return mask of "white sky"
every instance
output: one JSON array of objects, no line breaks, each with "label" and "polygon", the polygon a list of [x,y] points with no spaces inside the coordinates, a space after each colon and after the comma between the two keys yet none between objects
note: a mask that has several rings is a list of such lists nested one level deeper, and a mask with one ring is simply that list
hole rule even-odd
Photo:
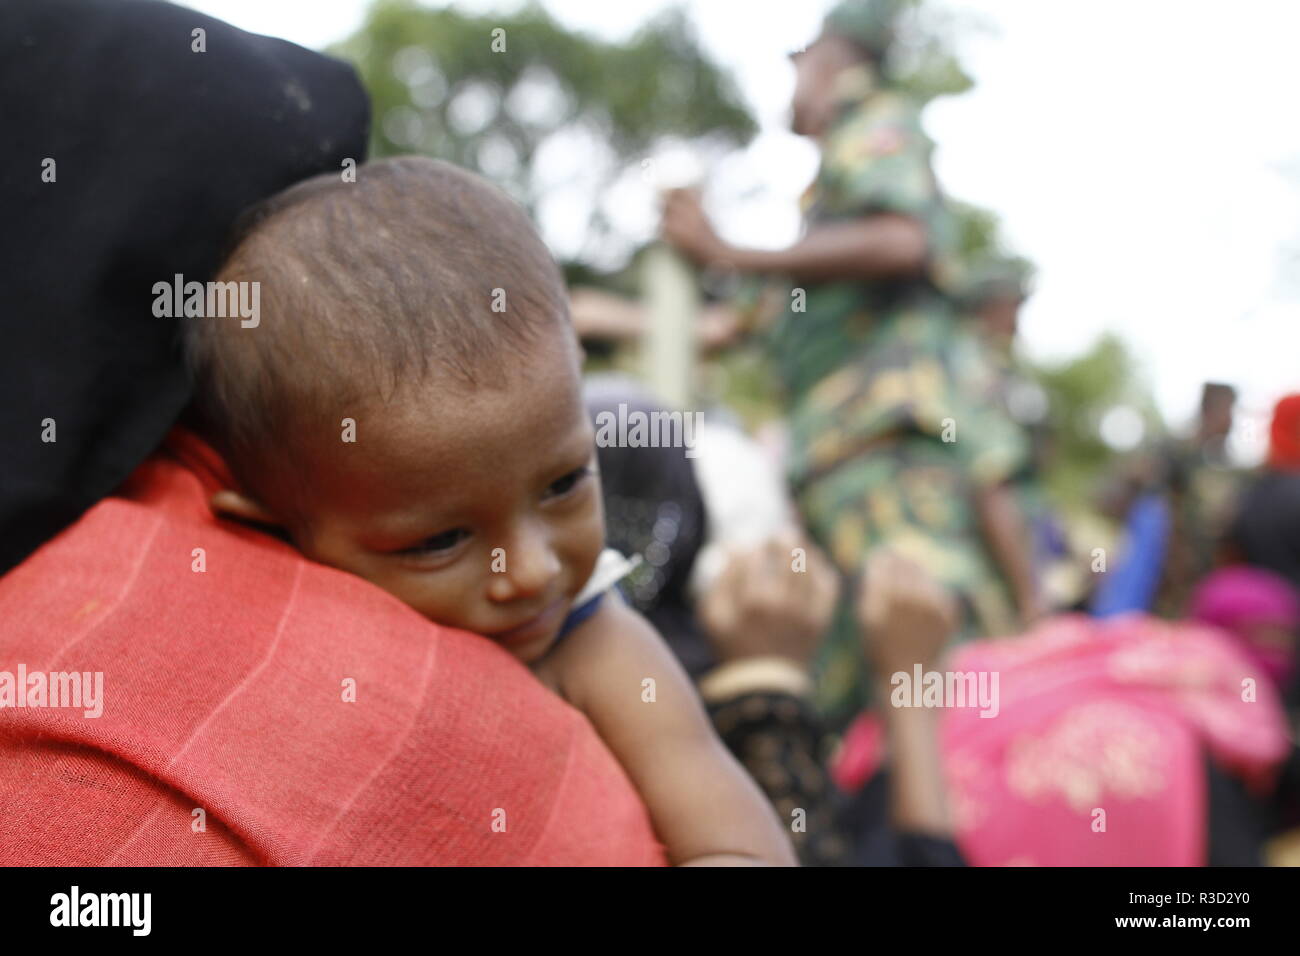
[{"label": "white sky", "polygon": [[[1068,357],[1084,349],[1104,330],[1116,331],[1131,344],[1166,416],[1175,424],[1190,415],[1206,378],[1234,382],[1242,393],[1241,412],[1255,416],[1254,440],[1275,397],[1300,387],[1300,58],[1300,1],[1263,0],[936,0],[954,13],[976,16],[988,28],[965,34],[959,49],[977,84],[971,93],[934,102],[924,120],[937,142],[936,170],[950,194],[997,211],[1011,246],[1038,263],[1037,292],[1024,311],[1024,347],[1037,358]],[[754,144],[725,168],[705,171],[706,198],[726,236],[741,241],[780,246],[797,235],[794,202],[816,168],[813,148],[784,129],[793,76],[784,55],[814,36],[827,0],[685,0],[706,47],[734,75],[764,128]],[[189,5],[247,29],[317,48],[344,37],[362,23],[366,0],[190,0]],[[623,37],[668,3],[664,0],[543,0],[560,22],[609,38]],[[653,227],[653,195],[648,187],[628,200],[630,219],[648,231]],[[461,1],[474,12],[513,8],[516,2]],[[660,169],[690,168],[666,154]]]}]

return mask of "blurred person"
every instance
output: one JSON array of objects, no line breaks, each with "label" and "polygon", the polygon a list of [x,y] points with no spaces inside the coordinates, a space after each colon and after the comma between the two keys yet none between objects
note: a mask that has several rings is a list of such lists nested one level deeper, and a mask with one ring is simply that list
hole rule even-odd
[{"label": "blurred person", "polygon": [[1155,482],[1160,466],[1154,456],[1142,454],[1123,462],[1107,476],[1097,494],[1097,509],[1100,514],[1120,526],[1121,531],[1113,550],[1117,553],[1104,573],[1100,575],[1087,599],[1088,613],[1098,617],[1109,617],[1132,612],[1146,612],[1152,610],[1161,581],[1168,549],[1171,519],[1169,504]]},{"label": "blurred person", "polygon": [[[1261,864],[1269,820],[1260,803],[1274,793],[1292,749],[1279,697],[1260,665],[1227,634],[1196,622],[1169,622],[1136,613],[1100,621],[1077,615],[1050,618],[1023,636],[971,642],[954,649],[938,673],[959,683],[985,677],[995,689],[993,707],[986,710],[959,699],[937,701],[943,766],[955,841],[965,859],[974,866],[1180,866]],[[836,769],[837,779],[861,786],[852,773],[867,744],[851,732]]]},{"label": "blurred person", "polygon": [[[954,223],[929,166],[932,144],[921,128],[918,106],[889,81],[885,65],[899,6],[888,0],[849,0],[830,11],[819,39],[793,57],[796,73],[792,124],[795,132],[818,141],[822,165],[803,202],[808,229],[801,241],[783,251],[740,248],[721,240],[705,216],[696,193],[675,190],[666,197],[663,236],[705,268],[794,280],[779,318],[766,317],[767,341],[789,409],[789,476],[805,525],[849,579],[857,579],[868,551],[883,544],[921,564],[959,595],[964,634],[1003,633],[1040,612],[1025,524],[1008,483],[1027,453],[1022,437],[985,398],[965,388],[952,343],[960,336],[949,297]],[[843,614],[822,660],[821,700],[836,721],[850,716],[864,701],[868,686],[855,630]],[[750,309],[740,325],[752,329],[761,317]]]},{"label": "blurred person", "polygon": [[[1260,865],[1271,856],[1282,858],[1300,820],[1300,761],[1281,706],[1281,693],[1294,673],[1300,602],[1280,576],[1242,566],[1214,572],[1193,594],[1190,622],[1168,622],[1132,612],[1098,624],[1078,616],[1055,617],[1022,637],[965,644],[943,665],[945,676],[999,675],[997,714],[989,720],[973,708],[944,704],[943,762],[950,789],[957,845],[973,865]],[[850,728],[832,773],[859,806],[879,798],[881,736],[878,713],[863,716]]]},{"label": "blurred person", "polygon": [[981,334],[991,345],[997,354],[1008,362],[1012,357],[1020,326],[1020,311],[1030,295],[1030,277],[1028,264],[1007,256],[984,256],[969,267],[958,296],[959,307],[971,322],[975,323]]},{"label": "blurred person", "polygon": [[[833,580],[833,574],[811,548],[807,574],[790,572],[790,545],[804,544],[790,537],[736,555],[697,603],[700,619],[721,664],[700,679],[700,688],[719,730],[786,819],[798,820],[808,831],[794,836],[806,863],[821,865],[896,866],[959,866],[965,863],[955,844],[942,771],[936,714],[922,709],[885,708],[881,734],[889,749],[889,768],[877,800],[848,804],[836,786],[830,770],[832,736],[811,703],[810,663],[831,613],[835,590],[817,582]],[[878,682],[877,695],[888,697],[890,674],[918,665],[930,668],[953,636],[958,614],[952,594],[915,563],[882,549],[868,557],[853,606],[858,636]]]},{"label": "blurred person", "polygon": [[1168,547],[1152,609],[1163,617],[1176,618],[1185,615],[1193,588],[1214,568],[1215,556],[1231,521],[1232,505],[1243,477],[1230,461],[1227,442],[1233,424],[1237,390],[1224,383],[1206,382],[1203,387],[1197,420],[1189,437],[1164,444],[1158,455],[1162,467],[1159,490],[1167,503],[1169,520]]},{"label": "blurred person", "polygon": [[977,394],[988,394],[1011,425],[1021,431],[1029,452],[1009,479],[1030,533],[1034,564],[1038,571],[1040,602],[1044,607],[1061,608],[1075,606],[1087,591],[1087,580],[1078,557],[1048,495],[1045,480],[1054,458],[1055,440],[1047,424],[1049,401],[1046,394],[1016,352],[1021,310],[1031,293],[1032,268],[1024,259],[1000,254],[985,254],[967,266],[956,302],[964,320],[988,348],[968,347],[962,352],[968,359],[961,366]]},{"label": "blurred person", "polygon": [[1240,650],[1255,666],[1259,674],[1281,692],[1288,687],[1295,673],[1297,628],[1300,624],[1300,597],[1286,579],[1266,569],[1240,565],[1218,568],[1197,587],[1190,605],[1190,615],[1193,619],[1218,627],[1236,641]]},{"label": "blurred person", "polygon": [[920,566],[885,550],[877,550],[867,560],[854,613],[877,688],[875,699],[879,702],[881,759],[873,781],[886,793],[884,825],[878,803],[872,803],[872,786],[865,788],[846,814],[859,841],[858,858],[861,865],[964,866],[966,861],[954,841],[954,828],[940,745],[940,713],[925,707],[893,706],[895,675],[935,670],[960,620],[954,597]]},{"label": "blurred person", "polygon": [[1204,462],[1226,466],[1229,462],[1227,442],[1233,426],[1237,395],[1235,387],[1222,383],[1208,382],[1203,385],[1199,414],[1194,437],[1195,444]]},{"label": "blurred person", "polygon": [[[804,865],[848,865],[854,862],[853,843],[839,821],[840,806],[827,769],[828,737],[812,699],[811,661],[831,620],[838,589],[838,578],[831,565],[807,542],[792,535],[774,538],[756,547],[734,553],[693,604],[700,629],[717,664],[699,677],[698,686],[718,733],[763,790],[788,828]],[[791,570],[791,552],[798,546],[807,552],[807,567],[802,573]]]},{"label": "blurred person", "polygon": [[[1265,464],[1246,484],[1236,505],[1236,512],[1225,537],[1222,558],[1229,562],[1238,562],[1275,572],[1300,595],[1300,394],[1292,394],[1279,399],[1272,416],[1268,456]],[[1287,699],[1293,707],[1300,705],[1300,673],[1286,684]]]},{"label": "blurred person", "polygon": [[[1283,576],[1262,568],[1238,565],[1220,568],[1209,575],[1193,593],[1189,611],[1193,619],[1217,628],[1231,639],[1253,667],[1253,680],[1266,682],[1283,696],[1295,686],[1297,643],[1300,639],[1300,595]],[[1235,836],[1239,844],[1253,846],[1271,839],[1272,844],[1291,844],[1300,838],[1300,755],[1293,726],[1289,750],[1270,787],[1256,792],[1236,792],[1234,800],[1223,800],[1210,825]],[[1298,859],[1292,851],[1292,864]]]},{"label": "blurred person", "polygon": [[1274,571],[1288,581],[1300,593],[1300,393],[1283,397],[1276,404],[1271,423],[1268,457],[1260,471],[1246,487],[1239,501],[1227,537],[1230,558]]},{"label": "blurred person", "polygon": [[1226,441],[1232,426],[1235,389],[1225,384],[1207,383],[1203,386],[1200,413],[1189,437],[1164,441],[1121,462],[1103,490],[1102,509],[1123,523],[1124,535],[1114,567],[1099,581],[1090,601],[1091,614],[1106,616],[1133,611],[1148,611],[1173,620],[1185,616],[1193,588],[1214,568],[1229,530],[1235,491],[1243,479],[1228,458]]}]

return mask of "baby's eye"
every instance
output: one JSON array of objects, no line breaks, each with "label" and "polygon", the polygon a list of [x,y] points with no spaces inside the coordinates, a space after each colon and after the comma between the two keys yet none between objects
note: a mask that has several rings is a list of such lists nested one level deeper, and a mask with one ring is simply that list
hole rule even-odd
[{"label": "baby's eye", "polygon": [[437,554],[449,551],[468,536],[468,532],[464,529],[453,529],[430,537],[417,545],[403,550],[397,553],[405,555]]},{"label": "baby's eye", "polygon": [[547,487],[547,497],[559,497],[569,493],[592,473],[591,468],[586,465],[565,475]]}]

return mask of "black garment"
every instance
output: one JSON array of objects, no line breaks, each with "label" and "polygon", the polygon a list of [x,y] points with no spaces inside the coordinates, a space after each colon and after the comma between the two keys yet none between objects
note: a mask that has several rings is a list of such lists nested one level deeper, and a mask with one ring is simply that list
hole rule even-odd
[{"label": "black garment", "polygon": [[809,703],[795,696],[774,692],[754,692],[708,706],[709,714],[721,739],[762,789],[784,825],[789,827],[796,852],[803,866],[851,865],[854,861],[851,837],[842,827],[840,797],[830,778],[822,745],[825,739],[819,719]]},{"label": "black garment", "polygon": [[1240,501],[1238,512],[1229,532],[1229,539],[1241,552],[1246,563],[1273,571],[1287,579],[1300,593],[1300,472],[1269,471],[1264,472],[1247,488]]},{"label": "black garment", "polygon": [[[1245,563],[1277,573],[1291,583],[1300,596],[1300,472],[1265,470],[1254,480],[1241,497],[1236,516],[1227,535],[1228,543],[1236,549]],[[1288,687],[1282,689],[1289,708],[1300,706],[1300,669],[1297,669]]]},{"label": "black garment", "polygon": [[1268,836],[1269,807],[1251,795],[1243,781],[1221,769],[1208,756],[1205,760],[1207,788],[1207,866],[1263,866],[1263,846]]},{"label": "black garment", "polygon": [[[206,281],[218,265],[226,233],[243,208],[317,172],[340,169],[344,157],[362,162],[368,139],[369,103],[351,67],[281,40],[252,35],[188,9],[152,0],[5,0],[0,6],[0,124],[5,146],[0,152],[0,343],[0,573],[6,571],[118,485],[158,444],[190,398],[179,353],[174,320],[153,315],[154,282]],[[194,29],[206,30],[206,53],[192,50]],[[53,183],[41,180],[47,158],[55,161]],[[46,441],[48,419],[54,421],[54,441]]]},{"label": "black garment", "polygon": [[967,865],[955,843],[949,838],[895,829],[890,819],[890,784],[888,767],[883,767],[855,794],[844,801],[841,828],[852,835],[856,845],[854,865],[869,867],[959,867]]},{"label": "black garment", "polygon": [[[630,603],[656,627],[692,679],[697,679],[718,663],[705,636],[697,626],[687,584],[706,534],[706,520],[703,498],[696,480],[691,459],[685,457],[684,448],[608,446],[597,448],[602,487],[608,545],[626,554],[641,554],[643,561],[619,587]],[[620,404],[627,406],[627,412],[649,414],[666,411],[643,388],[618,375],[588,378],[584,392],[588,411],[599,429],[602,414],[614,416],[610,421],[618,421]]]}]

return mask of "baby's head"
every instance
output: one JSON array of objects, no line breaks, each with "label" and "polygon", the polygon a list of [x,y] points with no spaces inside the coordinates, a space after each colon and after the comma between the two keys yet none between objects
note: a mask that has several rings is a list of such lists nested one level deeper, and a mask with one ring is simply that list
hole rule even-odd
[{"label": "baby's head", "polygon": [[525,662],[543,655],[594,566],[604,538],[592,429],[581,399],[578,351],[560,273],[520,207],[485,181],[446,163],[408,156],[364,165],[353,183],[329,173],[289,189],[256,211],[240,235],[217,281],[260,283],[260,320],[254,328],[226,318],[187,318],[184,343],[197,386],[197,408],[207,437],[224,453],[239,486],[213,496],[213,508],[233,516],[279,527],[307,557],[366,578],[436,622],[492,637]]}]

